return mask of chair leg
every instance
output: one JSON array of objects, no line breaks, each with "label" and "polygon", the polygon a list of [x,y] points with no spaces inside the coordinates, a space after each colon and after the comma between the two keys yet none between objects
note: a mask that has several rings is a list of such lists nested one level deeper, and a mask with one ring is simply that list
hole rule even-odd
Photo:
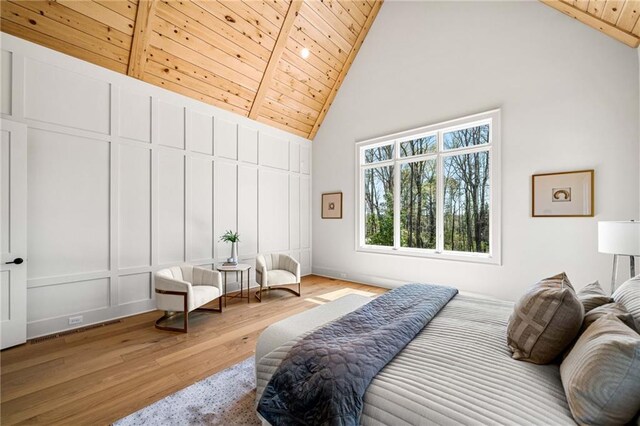
[{"label": "chair leg", "polygon": [[[282,291],[286,291],[295,295],[299,297],[301,296],[301,283],[297,283],[298,288],[298,291],[292,288],[284,286],[285,285],[281,286],[280,285],[273,287],[268,286],[265,290],[272,291],[270,290],[277,291],[275,290]],[[257,293],[256,291],[256,298],[261,301],[261,299],[262,285]],[[293,284],[286,284],[289,286],[297,284],[295,283],[291,283]]]},{"label": "chair leg", "polygon": [[174,295],[183,297],[183,312],[184,316],[183,321],[183,329],[172,327],[161,326],[160,322],[171,318],[177,315],[178,313],[171,314],[165,311],[165,315],[157,320],[155,323],[155,327],[161,330],[170,331],[177,331],[185,333],[189,332],[188,331],[188,306],[187,301],[188,293],[185,292],[171,291],[156,289],[155,292],[159,294]]},{"label": "chair leg", "polygon": [[171,314],[169,312],[165,312],[165,314],[155,322],[155,328],[165,331],[172,331],[186,333],[188,332],[188,312],[183,312],[184,317],[183,322],[183,328],[173,327],[164,326],[160,325],[162,321],[168,320],[180,314],[179,312]]},{"label": "chair leg", "polygon": [[211,308],[199,307],[194,310],[196,310],[200,311],[217,312],[222,313],[223,307],[222,300],[222,296],[218,298],[218,308]]},{"label": "chair leg", "polygon": [[222,312],[222,296],[221,296],[219,297],[218,298],[218,307],[216,308],[205,308],[201,307],[199,308],[195,308],[194,311],[199,311],[218,312]]}]

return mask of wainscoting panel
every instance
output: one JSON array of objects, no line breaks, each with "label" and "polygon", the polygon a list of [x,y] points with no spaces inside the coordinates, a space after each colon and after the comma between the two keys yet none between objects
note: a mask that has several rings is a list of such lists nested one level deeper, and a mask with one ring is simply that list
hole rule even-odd
[{"label": "wainscoting panel", "polygon": [[310,225],[311,211],[311,202],[310,198],[311,192],[311,179],[305,176],[301,176],[300,181],[300,244],[301,248],[311,248],[311,229]]},{"label": "wainscoting panel", "polygon": [[281,169],[288,170],[289,166],[289,145],[287,140],[269,135],[265,134],[261,136],[259,151],[260,164],[271,167]]},{"label": "wainscoting panel", "polygon": [[258,210],[258,168],[241,164],[238,168],[238,231],[240,235],[239,252],[239,256],[254,256],[258,251],[258,217],[256,213]]},{"label": "wainscoting panel", "polygon": [[152,299],[152,288],[151,273],[147,272],[146,273],[126,275],[120,276],[118,280],[118,304],[125,304]]},{"label": "wainscoting panel", "polygon": [[304,276],[311,273],[311,254],[310,250],[305,250],[301,251],[300,261],[301,267],[301,272]]},{"label": "wainscoting panel", "polygon": [[11,104],[12,98],[11,93],[12,71],[12,53],[5,50],[1,50],[0,55],[1,60],[0,61],[1,65],[0,72],[0,113],[10,115],[11,113]]},{"label": "wainscoting panel", "polygon": [[152,97],[148,95],[122,90],[119,93],[120,98],[119,105],[119,136],[129,139],[141,142],[150,143],[151,141]]},{"label": "wainscoting panel", "polygon": [[72,72],[38,61],[26,59],[24,65],[24,112],[25,118],[109,135],[110,129],[110,95],[111,85],[107,82]]},{"label": "wainscoting panel", "polygon": [[119,169],[118,180],[119,186],[118,197],[118,255],[119,269],[146,266],[151,266],[151,150],[145,146],[120,145],[119,150]]},{"label": "wainscoting panel", "polygon": [[185,158],[183,152],[168,150],[159,150],[158,172],[159,176],[158,185],[159,192],[158,199],[158,264],[165,264],[180,263],[185,261],[185,167]]},{"label": "wainscoting panel", "polygon": [[301,211],[300,206],[300,177],[297,175],[289,175],[289,223],[290,241],[289,245],[291,250],[296,250],[300,248],[300,215]]},{"label": "wainscoting panel", "polygon": [[289,210],[289,179],[287,173],[262,169],[260,172],[259,219],[259,248],[260,252],[286,251],[289,247],[289,226],[288,222]]},{"label": "wainscoting panel", "polygon": [[191,161],[191,218],[189,222],[191,226],[191,245],[190,260],[197,261],[211,259],[214,257],[213,249],[214,245],[213,238],[213,163],[210,157],[193,157]]},{"label": "wainscoting panel", "polygon": [[[28,288],[27,305],[27,321],[31,322],[67,315],[77,314],[109,306],[109,296],[110,282],[109,277],[91,280],[70,282],[60,284]],[[59,296],[64,293],[64,297]]]},{"label": "wainscoting panel", "polygon": [[244,126],[239,126],[238,133],[238,153],[240,161],[256,164],[258,163],[258,130]]},{"label": "wainscoting panel", "polygon": [[216,117],[214,127],[214,137],[215,155],[221,157],[229,159],[237,159],[237,155],[238,151],[237,147],[238,133],[238,127],[237,123]]},{"label": "wainscoting panel", "polygon": [[301,146],[300,151],[300,172],[307,175],[311,174],[311,148],[308,146]]},{"label": "wainscoting panel", "polygon": [[[239,260],[254,266],[257,253],[282,252],[301,260],[303,273],[310,274],[310,208],[308,194],[310,187],[310,141],[286,132],[1,33],[2,49],[1,61],[2,117],[28,125],[28,339],[155,309],[154,273],[162,268],[187,262],[208,267],[219,265],[230,255],[230,244],[219,242],[220,235],[228,229],[240,232]],[[228,288],[231,292],[239,287],[234,274],[229,274]],[[69,317],[82,315],[82,323],[69,326]],[[255,287],[255,270],[252,266],[251,279]]]},{"label": "wainscoting panel", "polygon": [[215,163],[215,176],[214,180],[215,188],[214,192],[215,196],[216,211],[214,228],[217,246],[217,257],[224,259],[228,258],[230,250],[229,243],[219,241],[219,237],[228,230],[236,231],[237,227],[237,167],[236,163],[222,160]]},{"label": "wainscoting panel", "polygon": [[185,112],[183,107],[163,101],[158,101],[158,143],[162,145],[180,149],[184,149],[185,145]]},{"label": "wainscoting panel", "polygon": [[295,172],[300,172],[300,144],[293,142],[290,145],[290,152],[289,156],[290,166],[290,171]]},{"label": "wainscoting panel", "polygon": [[213,154],[213,117],[208,114],[204,114],[199,112],[191,111],[190,114],[190,149],[195,152],[211,155]]},{"label": "wainscoting panel", "polygon": [[28,261],[28,278],[31,279],[108,270],[110,266],[110,185],[110,144],[104,141],[28,128]]}]

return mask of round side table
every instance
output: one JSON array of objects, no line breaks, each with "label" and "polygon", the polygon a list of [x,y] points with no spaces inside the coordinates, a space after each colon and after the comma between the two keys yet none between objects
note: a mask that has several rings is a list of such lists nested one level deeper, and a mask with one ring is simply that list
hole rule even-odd
[{"label": "round side table", "polygon": [[[246,298],[248,303],[250,303],[249,288],[250,290],[250,275],[251,265],[239,263],[239,264],[231,266],[226,266],[222,265],[217,267],[216,270],[224,274],[224,294],[225,308],[227,305],[227,300],[229,299],[238,298],[242,299]],[[236,280],[237,278],[237,273],[240,272],[240,293],[232,296],[227,296],[227,272],[236,272]],[[245,271],[247,278],[247,293],[244,297],[243,291],[243,287],[244,275]]]}]

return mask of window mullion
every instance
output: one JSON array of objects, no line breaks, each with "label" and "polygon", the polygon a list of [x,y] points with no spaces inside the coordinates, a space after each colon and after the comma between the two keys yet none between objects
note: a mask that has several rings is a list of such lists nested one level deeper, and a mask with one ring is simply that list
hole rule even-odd
[{"label": "window mullion", "polygon": [[437,229],[436,236],[436,252],[441,254],[444,250],[444,184],[443,161],[443,157],[441,154],[443,150],[443,132],[439,131],[438,134],[438,147],[436,184],[437,191],[436,212],[436,225]]},{"label": "window mullion", "polygon": [[400,142],[396,141],[395,152],[396,152],[394,166],[394,210],[393,214],[394,236],[394,249],[397,250],[400,246],[400,218],[401,210],[400,206],[401,176],[401,163],[397,160],[399,157],[399,143]]},{"label": "window mullion", "polygon": [[357,193],[358,199],[357,210],[358,218],[358,242],[357,240],[358,247],[364,246],[365,240],[365,199],[364,176],[365,172],[363,168],[359,167],[358,172],[358,189]]}]

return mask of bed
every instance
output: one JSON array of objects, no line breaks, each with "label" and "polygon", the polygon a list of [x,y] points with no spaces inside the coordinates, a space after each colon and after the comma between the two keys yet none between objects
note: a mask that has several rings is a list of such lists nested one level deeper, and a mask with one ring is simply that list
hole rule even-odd
[{"label": "bed", "polygon": [[[369,385],[364,396],[364,407],[359,421],[364,425],[486,424],[575,424],[567,403],[561,381],[558,364],[539,365],[513,360],[505,342],[508,319],[513,309],[513,303],[468,295],[458,294],[427,324],[406,347],[381,370]],[[283,359],[296,342],[309,332],[364,305],[372,299],[365,296],[350,295],[286,319],[267,328],[258,340],[256,354],[257,400],[261,398],[262,392]]]}]

